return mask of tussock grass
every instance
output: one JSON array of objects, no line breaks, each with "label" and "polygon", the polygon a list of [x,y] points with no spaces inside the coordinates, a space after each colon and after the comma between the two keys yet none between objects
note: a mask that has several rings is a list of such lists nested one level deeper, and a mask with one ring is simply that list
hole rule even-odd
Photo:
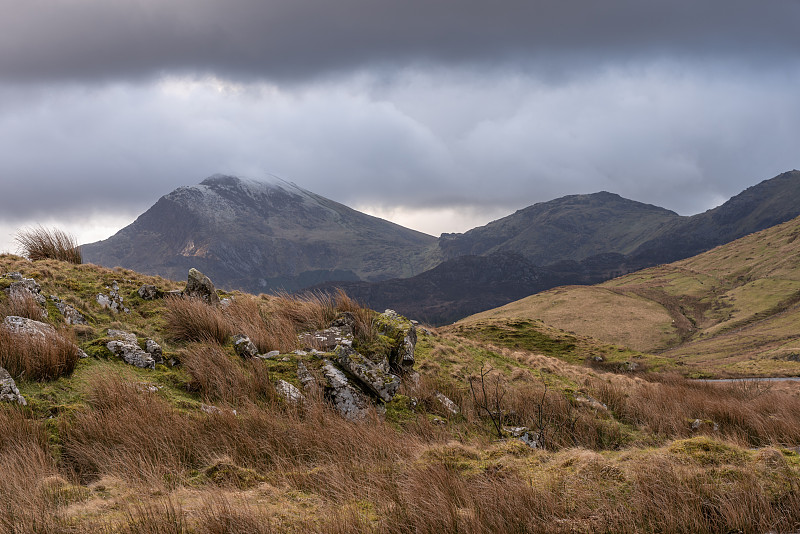
[{"label": "tussock grass", "polygon": [[184,368],[190,377],[189,388],[196,391],[206,400],[212,402],[217,401],[232,405],[238,405],[245,401],[254,402],[268,400],[274,398],[274,390],[270,382],[268,372],[264,362],[257,360],[242,362],[240,358],[230,355],[218,344],[211,342],[193,343],[181,353],[181,360]]},{"label": "tussock grass", "polygon": [[38,321],[43,321],[43,309],[32,295],[26,292],[10,295],[9,298],[0,305],[0,319],[9,316],[19,316]]},{"label": "tussock grass", "polygon": [[23,229],[16,234],[15,239],[22,254],[32,261],[51,259],[77,264],[82,264],[82,257],[80,249],[74,236],[60,229],[38,226],[33,228]]},{"label": "tussock grass", "polygon": [[206,303],[200,299],[177,297],[169,297],[164,300],[166,307],[165,320],[169,334],[174,340],[185,341],[197,341],[212,340],[224,344],[231,334],[229,322],[221,309],[215,306]]},{"label": "tussock grass", "polygon": [[74,333],[68,329],[62,329],[51,335],[41,336],[22,333],[13,333],[0,326],[0,366],[4,367],[13,377],[39,381],[52,380],[72,373],[78,361],[79,356]]}]

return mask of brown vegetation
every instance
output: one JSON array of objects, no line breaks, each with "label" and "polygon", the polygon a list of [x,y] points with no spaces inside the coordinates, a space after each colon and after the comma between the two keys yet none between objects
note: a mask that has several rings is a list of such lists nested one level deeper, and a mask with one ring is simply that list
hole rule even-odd
[{"label": "brown vegetation", "polygon": [[165,319],[168,331],[173,339],[184,341],[197,341],[212,340],[224,344],[231,334],[228,320],[220,308],[206,303],[200,299],[177,297],[169,297],[165,299],[166,308]]},{"label": "brown vegetation", "polygon": [[23,255],[32,261],[50,259],[59,260],[81,265],[82,261],[81,252],[76,240],[72,235],[59,229],[39,226],[34,228],[22,230],[14,237]]},{"label": "brown vegetation", "polygon": [[4,367],[13,377],[22,377],[29,380],[51,380],[71,374],[77,363],[79,356],[74,333],[70,330],[63,329],[50,335],[32,335],[24,333],[13,333],[0,326],[0,366]]}]

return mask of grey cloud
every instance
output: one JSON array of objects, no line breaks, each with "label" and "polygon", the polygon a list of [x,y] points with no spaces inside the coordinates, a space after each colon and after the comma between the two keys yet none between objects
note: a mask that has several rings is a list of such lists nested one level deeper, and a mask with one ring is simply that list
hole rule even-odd
[{"label": "grey cloud", "polygon": [[371,0],[169,0],[72,1],[54,0],[4,0],[0,28],[0,80],[15,82],[51,80],[128,79],[156,77],[165,72],[198,72],[245,79],[301,80],[359,69],[431,64],[531,67],[555,73],[593,67],[602,62],[659,57],[686,57],[736,61],[756,65],[796,62],[800,36],[795,27],[800,17],[800,3],[792,0],[776,0],[766,3],[743,0],[615,0],[601,1],[461,0],[378,2]]}]

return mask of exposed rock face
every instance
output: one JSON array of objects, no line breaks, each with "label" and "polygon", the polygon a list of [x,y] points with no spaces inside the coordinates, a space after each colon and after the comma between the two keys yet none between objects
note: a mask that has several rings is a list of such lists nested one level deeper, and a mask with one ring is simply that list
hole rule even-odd
[{"label": "exposed rock face", "polygon": [[316,390],[318,386],[317,381],[302,361],[298,361],[297,366],[297,375],[303,389],[308,392],[311,392]]},{"label": "exposed rock face", "polygon": [[158,364],[164,364],[163,352],[162,348],[158,343],[151,339],[147,339],[146,342],[145,351],[150,354],[154,361]]},{"label": "exposed rock face", "polygon": [[188,274],[187,285],[183,292],[185,296],[192,298],[199,298],[211,305],[218,305],[220,301],[214,285],[210,279],[195,268],[191,268]]},{"label": "exposed rock face", "polygon": [[298,336],[300,341],[305,348],[320,350],[326,352],[333,350],[337,345],[352,346],[353,340],[352,328],[348,327],[338,327],[334,326],[326,329],[313,332],[302,333]]},{"label": "exposed rock face", "polygon": [[327,383],[325,390],[326,395],[331,401],[336,409],[347,419],[355,421],[365,419],[369,412],[370,403],[364,395],[349,382],[345,374],[335,366],[329,360],[324,360],[322,371]]},{"label": "exposed rock face", "polygon": [[304,400],[304,396],[297,387],[292,384],[281,379],[279,379],[275,385],[276,392],[288,402],[294,404],[300,403]]},{"label": "exposed rock face", "polygon": [[130,311],[123,303],[123,298],[119,293],[119,286],[117,281],[113,281],[111,287],[107,287],[109,291],[108,295],[102,294],[98,294],[96,298],[97,302],[103,307],[111,310],[117,313],[123,312],[126,313],[130,313]]},{"label": "exposed rock face", "polygon": [[384,401],[389,402],[394,396],[400,384],[400,379],[389,372],[389,365],[387,360],[377,364],[366,358],[348,346],[340,345],[335,350],[337,361],[340,367],[358,379],[366,388]]},{"label": "exposed rock face", "polygon": [[65,320],[66,324],[73,325],[83,325],[87,324],[85,317],[73,307],[65,303],[55,295],[51,295],[50,298]]},{"label": "exposed rock face", "polygon": [[257,347],[252,342],[249,337],[242,334],[238,334],[233,337],[234,349],[237,355],[244,359],[249,359],[257,357],[259,355]]},{"label": "exposed rock face", "polygon": [[10,375],[4,368],[0,367],[0,402],[15,402],[24,406],[28,404],[17,388],[13,379]]},{"label": "exposed rock face", "polygon": [[153,285],[146,284],[141,286],[137,292],[140,297],[144,300],[152,300],[163,297],[163,292],[157,288]]},{"label": "exposed rock face", "polygon": [[137,342],[135,334],[128,332],[113,330],[109,330],[109,336],[120,338],[106,343],[107,348],[114,354],[122,358],[126,363],[142,368],[151,369],[155,369],[155,360],[151,354],[141,349]]},{"label": "exposed rock face", "polygon": [[37,336],[46,339],[57,335],[56,329],[46,323],[16,316],[7,316],[4,320],[4,326],[13,333],[19,333],[33,336]]},{"label": "exposed rock face", "polygon": [[410,320],[401,316],[393,310],[387,309],[384,313],[379,316],[376,321],[376,326],[381,334],[389,338],[392,344],[392,351],[390,361],[391,367],[401,372],[406,372],[411,370],[415,362],[415,348],[417,340],[416,325]]},{"label": "exposed rock face", "polygon": [[46,301],[45,297],[41,293],[41,286],[32,278],[25,278],[18,272],[7,273],[6,277],[15,280],[6,290],[10,298],[19,298],[28,295],[32,297],[39,305],[45,305]]}]

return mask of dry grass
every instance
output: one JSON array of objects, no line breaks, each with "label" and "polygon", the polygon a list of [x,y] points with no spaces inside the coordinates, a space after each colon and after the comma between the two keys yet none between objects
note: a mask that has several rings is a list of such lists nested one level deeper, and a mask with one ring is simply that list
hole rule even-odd
[{"label": "dry grass", "polygon": [[231,334],[229,322],[221,309],[215,306],[210,305],[199,299],[176,297],[169,297],[164,300],[166,307],[165,319],[168,331],[174,340],[187,341],[199,341],[212,340],[224,344]]},{"label": "dry grass", "polygon": [[50,380],[71,374],[79,359],[78,348],[75,342],[75,335],[71,330],[63,329],[47,336],[31,335],[23,333],[13,333],[4,328],[0,327],[0,366],[4,367],[13,377],[39,381]]},{"label": "dry grass", "polygon": [[212,402],[221,402],[232,405],[239,405],[243,402],[256,402],[273,399],[274,391],[271,385],[268,372],[264,362],[257,360],[242,362],[240,358],[227,354],[221,346],[215,343],[192,343],[181,354],[181,360],[184,368],[190,377],[189,387],[200,394],[205,400]]},{"label": "dry grass", "polygon": [[7,300],[0,305],[0,318],[7,316],[17,316],[39,321],[43,321],[43,308],[29,292],[18,292],[9,296]]},{"label": "dry grass", "polygon": [[232,332],[244,334],[249,337],[262,354],[274,350],[278,350],[284,353],[298,348],[298,327],[291,319],[279,313],[269,314],[266,307],[260,305],[258,298],[247,296],[242,296],[233,301],[226,311],[227,316],[230,322]]},{"label": "dry grass", "polygon": [[[718,384],[687,380],[680,376],[666,375],[657,377],[657,382],[643,383],[637,387],[604,381],[596,383],[593,387],[593,394],[607,405],[619,420],[660,436],[671,438],[687,437],[695,433],[707,433],[750,446],[764,446],[771,445],[794,446],[800,442],[800,421],[797,416],[800,411],[800,398],[785,393],[735,384]],[[694,421],[699,421],[697,428],[691,429]],[[713,430],[716,423],[718,430]]]},{"label": "dry grass", "polygon": [[76,240],[72,235],[59,229],[36,226],[38,227],[21,230],[16,234],[15,239],[22,254],[32,261],[51,259],[69,262],[76,264],[82,264],[81,252]]}]

